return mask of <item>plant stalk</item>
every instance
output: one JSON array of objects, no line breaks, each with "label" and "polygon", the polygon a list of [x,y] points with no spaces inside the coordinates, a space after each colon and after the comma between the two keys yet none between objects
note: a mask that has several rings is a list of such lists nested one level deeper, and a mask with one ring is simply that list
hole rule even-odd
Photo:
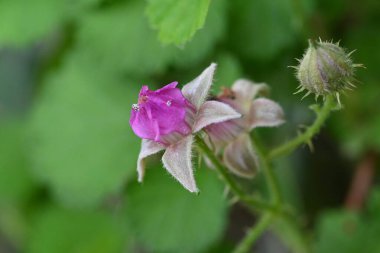
[{"label": "plant stalk", "polygon": [[332,95],[326,96],[326,98],[322,108],[313,108],[316,113],[316,118],[313,124],[307,128],[305,132],[299,135],[293,139],[274,149],[268,154],[267,158],[270,160],[288,154],[292,152],[301,145],[305,143],[309,143],[313,137],[315,135],[319,132],[322,126],[330,114],[331,110],[335,109],[336,104]]}]

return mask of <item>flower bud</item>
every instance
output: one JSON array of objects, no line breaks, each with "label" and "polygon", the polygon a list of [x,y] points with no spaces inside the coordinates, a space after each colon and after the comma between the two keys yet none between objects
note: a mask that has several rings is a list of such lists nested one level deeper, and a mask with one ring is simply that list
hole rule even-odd
[{"label": "flower bud", "polygon": [[156,91],[149,90],[147,86],[143,86],[139,94],[138,103],[132,105],[130,124],[135,134],[141,138],[155,141],[165,145],[168,145],[176,142],[185,136],[189,135],[192,131],[192,125],[194,120],[195,108],[183,95],[180,89],[176,88],[178,82],[173,82]]},{"label": "flower bud", "polygon": [[299,65],[295,67],[297,71],[296,76],[300,83],[299,89],[296,93],[306,90],[307,92],[304,97],[308,96],[310,93],[314,93],[317,99],[318,95],[325,96],[331,94],[335,94],[339,102],[339,93],[347,89],[355,87],[353,83],[355,81],[354,76],[355,67],[361,67],[361,64],[353,64],[350,56],[354,51],[348,53],[336,43],[336,44],[328,42],[316,41],[309,40],[309,47],[300,61],[299,59]]}]

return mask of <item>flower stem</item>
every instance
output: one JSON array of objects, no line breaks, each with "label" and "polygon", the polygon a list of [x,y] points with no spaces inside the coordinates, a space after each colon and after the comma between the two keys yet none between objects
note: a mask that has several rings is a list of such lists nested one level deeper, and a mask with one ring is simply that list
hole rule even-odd
[{"label": "flower stem", "polygon": [[268,154],[267,158],[270,160],[274,159],[274,158],[288,154],[295,150],[298,146],[305,143],[309,143],[315,134],[317,134],[328,117],[331,111],[335,108],[336,104],[333,96],[330,95],[326,97],[324,104],[322,108],[315,106],[312,107],[316,114],[316,118],[313,124],[307,128],[305,132],[299,135],[295,138],[274,149]]},{"label": "flower stem", "polygon": [[260,163],[260,165],[263,170],[264,171],[266,180],[268,185],[271,198],[272,201],[275,206],[279,207],[281,206],[282,198],[281,190],[280,189],[278,180],[274,172],[272,167],[264,153],[264,152],[259,143],[257,138],[253,137],[252,138],[252,142],[257,153]]},{"label": "flower stem", "polygon": [[271,223],[274,217],[275,216],[271,213],[265,213],[260,219],[254,226],[250,228],[246,235],[243,239],[237,246],[233,252],[234,253],[244,253],[249,252],[252,246],[252,245],[261,235],[267,228]]},{"label": "flower stem", "polygon": [[280,216],[274,222],[273,229],[275,234],[277,234],[284,243],[284,244],[288,246],[291,251],[297,253],[311,253],[313,252],[311,248],[310,241],[310,234],[305,231],[301,228],[299,223],[295,217],[291,215],[284,214]]},{"label": "flower stem", "polygon": [[[244,192],[235,182],[226,169],[200,136],[196,136],[196,143],[203,155],[204,155],[211,161],[222,178],[234,194],[247,206],[251,209],[262,212],[263,215],[255,226],[250,229],[246,236],[236,248],[235,252],[246,252],[250,247],[254,243],[270,224],[276,216],[281,220],[283,219],[296,223],[291,214],[286,210],[281,207],[281,194],[278,185],[277,179],[272,169],[269,165],[268,159],[265,157],[264,153],[260,147],[259,143],[255,142],[261,161],[264,170],[266,174],[270,179],[267,178],[274,204],[259,200]],[[304,241],[302,238],[302,232],[296,233],[299,235],[300,241]]]},{"label": "flower stem", "polygon": [[206,157],[211,161],[222,178],[229,187],[232,192],[243,202],[250,207],[258,211],[262,211],[277,212],[279,211],[277,207],[271,204],[254,198],[246,193],[236,184],[234,180],[226,169],[221,163],[218,158],[214,155],[213,151],[209,148],[202,138],[196,135],[196,141],[199,148]]}]

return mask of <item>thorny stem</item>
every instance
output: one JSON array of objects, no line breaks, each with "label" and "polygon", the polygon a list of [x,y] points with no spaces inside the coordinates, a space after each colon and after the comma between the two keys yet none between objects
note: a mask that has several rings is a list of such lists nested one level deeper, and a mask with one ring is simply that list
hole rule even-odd
[{"label": "thorny stem", "polygon": [[207,145],[201,137],[196,136],[196,141],[199,148],[213,164],[220,175],[230,189],[240,200],[251,208],[260,211],[278,212],[279,211],[277,207],[269,203],[258,200],[243,191],[235,182],[229,173],[214,154],[213,152]]},{"label": "thorny stem", "polygon": [[[276,207],[280,210],[281,208],[282,196],[277,177],[276,176],[272,168],[265,155],[264,151],[259,142],[253,135],[252,138],[252,142],[258,156],[260,164],[260,166],[263,170],[268,185],[272,203]],[[251,228],[249,230],[246,235],[242,240],[237,246],[233,252],[236,253],[242,253],[249,252],[253,244],[262,234],[268,227],[272,222],[275,217],[274,213],[265,212],[261,217],[257,223]],[[287,214],[283,213],[280,217],[284,216],[284,219]]]},{"label": "thorny stem", "polygon": [[271,213],[265,213],[260,219],[253,227],[248,230],[246,235],[243,239],[237,246],[233,252],[234,253],[242,253],[249,252],[253,243],[256,241],[267,228],[271,223],[274,217],[275,216]]},{"label": "thorny stem", "polygon": [[294,218],[282,209],[282,195],[277,178],[269,162],[277,157],[291,153],[293,151],[302,144],[310,142],[314,135],[318,133],[331,112],[335,107],[336,104],[332,95],[326,97],[324,104],[321,108],[316,106],[312,108],[316,114],[316,118],[313,124],[307,128],[305,132],[292,140],[274,149],[266,155],[256,139],[253,139],[253,144],[259,158],[261,166],[266,176],[272,203],[269,203],[258,200],[247,194],[238,186],[212,151],[200,137],[196,136],[198,146],[203,153],[208,157],[231,190],[240,200],[251,208],[264,212],[258,222],[249,230],[247,234],[234,250],[234,253],[244,253],[249,251],[252,244],[256,241],[272,222],[276,216],[285,222],[282,224],[294,224],[293,229],[299,244],[302,245],[303,252],[310,252],[303,234],[297,228]]},{"label": "thorny stem", "polygon": [[[238,198],[241,201],[251,209],[262,212],[263,215],[258,224],[250,229],[247,235],[237,247],[235,252],[245,252],[250,249],[250,247],[266,229],[274,218],[277,217],[285,221],[285,220],[292,221],[292,223],[296,224],[295,218],[286,211],[281,208],[281,197],[274,197],[272,201],[279,203],[276,205],[258,200],[246,193],[238,186],[225,168],[200,136],[195,136],[197,145],[200,150],[212,163],[230,189]],[[278,186],[277,179],[275,176],[266,159],[261,159],[266,167],[265,169],[269,175],[271,183],[270,184],[271,192],[276,195],[281,196]],[[304,241],[302,232],[296,231],[298,241],[302,242]]]},{"label": "thorny stem", "polygon": [[278,235],[282,238],[283,242],[294,252],[301,253],[311,253],[313,252],[310,246],[309,240],[309,236],[300,226],[299,222],[292,216],[285,214],[278,218],[280,219],[275,221],[276,225],[274,226],[275,234],[277,230]]},{"label": "thorny stem", "polygon": [[271,199],[274,205],[278,207],[281,207],[282,197],[281,191],[280,189],[278,180],[273,170],[273,169],[263,151],[256,138],[252,137],[252,142],[254,146],[258,156],[261,168],[262,168],[265,174],[265,178],[266,178],[270,193]]},{"label": "thorny stem", "polygon": [[318,133],[332,110],[335,109],[336,104],[333,96],[330,95],[326,97],[324,104],[322,107],[323,108],[315,107],[313,109],[316,113],[316,118],[313,124],[307,128],[305,132],[299,135],[293,139],[274,149],[268,154],[267,158],[270,160],[290,153],[296,149],[299,145],[310,142],[314,135]]},{"label": "thorny stem", "polygon": [[[270,164],[270,160],[276,157],[290,153],[296,149],[301,144],[310,142],[313,136],[318,133],[323,124],[335,106],[334,98],[328,95],[322,108],[316,107],[313,108],[317,115],[317,117],[313,124],[302,134],[292,140],[273,150],[267,156],[264,152],[256,138],[253,138],[253,144],[259,158],[261,166],[265,174],[270,193],[271,199],[274,205],[279,209],[281,209],[282,203],[282,196],[277,177],[276,176]],[[257,224],[249,230],[245,238],[238,245],[234,252],[237,253],[241,253],[248,252],[252,245],[270,224],[274,217],[275,218],[274,214],[267,212],[262,216]],[[283,221],[283,225],[290,226],[294,229],[294,234],[297,238],[298,244],[301,245],[303,252],[311,252],[307,245],[307,242],[300,231],[298,231],[296,223],[293,217],[285,213],[280,213],[279,218]]]}]

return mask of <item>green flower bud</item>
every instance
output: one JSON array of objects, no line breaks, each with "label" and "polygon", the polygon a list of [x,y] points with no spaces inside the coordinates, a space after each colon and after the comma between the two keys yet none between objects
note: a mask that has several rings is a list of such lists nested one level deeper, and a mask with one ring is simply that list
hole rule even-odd
[{"label": "green flower bud", "polygon": [[354,88],[354,84],[355,80],[354,76],[355,68],[362,67],[362,64],[354,64],[350,58],[350,56],[355,50],[349,53],[339,46],[339,42],[335,44],[329,42],[315,41],[309,40],[309,47],[303,56],[302,60],[298,60],[300,64],[295,67],[297,71],[296,76],[300,83],[299,89],[296,93],[306,90],[307,92],[303,98],[314,92],[316,99],[320,96],[325,96],[333,93],[337,98],[340,105],[339,96],[340,92]]}]

